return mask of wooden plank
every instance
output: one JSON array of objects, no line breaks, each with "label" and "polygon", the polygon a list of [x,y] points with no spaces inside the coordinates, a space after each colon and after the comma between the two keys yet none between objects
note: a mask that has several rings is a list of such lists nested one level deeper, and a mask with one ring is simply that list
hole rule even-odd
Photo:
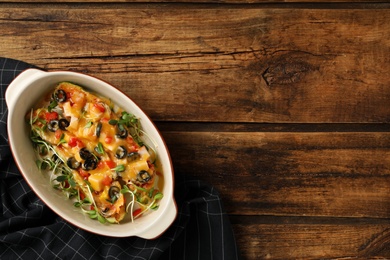
[{"label": "wooden plank", "polygon": [[390,255],[390,242],[389,223],[363,223],[365,222],[351,224],[344,220],[341,224],[336,221],[332,224],[312,223],[303,223],[299,224],[289,223],[255,223],[247,218],[240,218],[240,222],[232,224],[236,234],[238,245],[244,259],[341,259],[389,259]]},{"label": "wooden plank", "polygon": [[390,128],[390,124],[378,123],[327,123],[321,124],[291,123],[287,124],[279,123],[271,123],[273,124],[265,123],[227,123],[211,122],[207,123],[197,122],[185,122],[155,121],[156,126],[162,131],[171,132],[171,131],[182,132],[292,132],[296,133],[303,132],[356,132],[354,133],[363,132],[389,132]]},{"label": "wooden plank", "polygon": [[318,122],[390,122],[390,117],[390,80],[388,76],[390,43],[390,9],[283,9],[239,6],[240,8],[200,5],[120,5],[75,5],[73,9],[65,5],[16,5],[9,4],[0,6],[1,48],[0,55],[27,61],[50,70],[64,69],[90,73],[111,82],[133,98],[154,120],[171,121],[258,122]]},{"label": "wooden plank", "polygon": [[171,152],[176,174],[192,176],[211,184],[220,191],[229,214],[256,215],[329,216],[386,218],[390,213],[388,205],[390,198],[390,133],[326,133],[224,132],[162,132]]},{"label": "wooden plank", "polygon": [[[162,3],[203,3],[234,4],[246,4],[267,3],[282,3],[286,4],[293,3],[291,4],[302,3],[314,3],[318,4],[325,3],[344,3],[348,4],[359,3],[387,3],[387,1],[382,0],[376,1],[378,0],[217,0],[219,1],[213,0],[160,0],[157,2]],[[4,2],[7,3],[146,3],[157,3],[153,0],[87,0],[83,1],[77,0],[53,0],[49,2],[46,0],[1,0],[0,3]]]}]

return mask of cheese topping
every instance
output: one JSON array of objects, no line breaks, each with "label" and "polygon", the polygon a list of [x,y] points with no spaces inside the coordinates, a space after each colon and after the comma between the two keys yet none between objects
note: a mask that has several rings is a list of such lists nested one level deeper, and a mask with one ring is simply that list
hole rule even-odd
[{"label": "cheese topping", "polygon": [[[64,192],[70,197],[75,198],[75,206],[80,207],[92,218],[96,218],[101,222],[112,222],[117,223],[123,219],[130,207],[130,219],[140,216],[150,209],[158,209],[158,201],[162,198],[162,194],[159,190],[162,180],[161,175],[156,166],[156,156],[152,149],[145,146],[142,140],[139,120],[133,115],[115,106],[110,100],[91,93],[79,86],[69,82],[60,82],[50,94],[44,98],[37,108],[33,109],[28,118],[31,128],[31,139],[39,157],[37,164],[41,169],[50,168],[54,187]],[[137,211],[137,216],[132,215]]]}]

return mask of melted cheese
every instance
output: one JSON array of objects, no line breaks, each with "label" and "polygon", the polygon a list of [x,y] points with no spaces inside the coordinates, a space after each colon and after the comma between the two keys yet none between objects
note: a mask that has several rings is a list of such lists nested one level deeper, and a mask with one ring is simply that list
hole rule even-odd
[{"label": "melted cheese", "polygon": [[[59,119],[67,119],[70,125],[64,129],[60,129],[54,132],[46,130],[41,133],[41,138],[53,145],[58,153],[65,162],[72,157],[82,165],[87,161],[81,157],[80,149],[87,149],[98,161],[95,169],[86,170],[81,168],[73,170],[74,180],[84,189],[84,193],[87,194],[85,180],[87,180],[92,188],[94,198],[103,215],[112,214],[119,222],[124,216],[124,205],[125,201],[122,194],[114,203],[109,203],[109,197],[108,193],[110,186],[115,185],[120,186],[118,179],[119,177],[124,184],[135,183],[142,185],[138,182],[137,177],[140,171],[147,171],[151,177],[147,184],[150,185],[157,178],[153,178],[155,174],[154,168],[151,169],[150,155],[145,147],[139,147],[130,135],[123,139],[117,136],[117,126],[109,123],[110,120],[119,120],[121,115],[114,113],[110,107],[112,105],[110,101],[88,92],[78,86],[68,82],[63,82],[58,85],[54,91],[62,90],[66,93],[66,100],[58,103],[56,110],[62,112],[58,114]],[[140,156],[134,161],[123,158],[117,158],[116,154],[120,146],[124,147],[128,153],[133,152],[138,152]],[[41,104],[40,112],[36,111],[43,121],[47,112],[47,100],[45,104]],[[103,154],[99,153],[95,150],[100,144],[103,148]],[[124,167],[123,171],[119,172],[115,170],[118,165]],[[102,125],[99,133],[98,129],[98,125]]]}]

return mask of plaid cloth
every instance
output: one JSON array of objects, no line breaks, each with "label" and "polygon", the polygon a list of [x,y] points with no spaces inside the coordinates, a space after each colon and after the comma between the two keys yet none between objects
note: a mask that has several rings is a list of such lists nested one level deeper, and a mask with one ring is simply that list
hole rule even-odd
[{"label": "plaid cloth", "polygon": [[0,58],[0,165],[0,192],[1,196],[0,213],[0,259],[165,259],[240,259],[233,232],[228,217],[224,211],[222,203],[218,193],[214,188],[197,180],[191,180],[183,174],[176,174],[175,181],[175,196],[178,207],[178,215],[171,227],[158,238],[153,240],[148,240],[136,237],[120,238],[115,238],[96,235],[80,229],[70,224],[54,213],[37,197],[24,180],[15,164],[9,148],[6,125],[7,119],[7,109],[4,97],[5,90],[11,81],[22,71],[33,66],[20,61],[4,58]]}]

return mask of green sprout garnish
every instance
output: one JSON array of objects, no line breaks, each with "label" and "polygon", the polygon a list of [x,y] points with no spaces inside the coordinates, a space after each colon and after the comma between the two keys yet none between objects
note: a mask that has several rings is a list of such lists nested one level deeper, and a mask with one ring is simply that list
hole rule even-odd
[{"label": "green sprout garnish", "polygon": [[[123,194],[130,194],[131,196],[131,200],[127,206],[126,208],[126,212],[128,212],[130,206],[130,212],[133,212],[134,207],[136,202],[142,209],[142,211],[137,216],[133,217],[132,213],[131,215],[131,219],[132,221],[143,213],[150,209],[155,210],[158,208],[158,201],[159,201],[163,198],[163,194],[160,192],[153,192],[155,191],[154,187],[150,188],[149,190],[147,189],[142,188],[138,186],[133,183],[129,184],[135,189],[131,190],[127,185],[123,185],[121,192]],[[141,192],[143,192],[147,195],[142,196]],[[149,203],[150,199],[152,201]]]},{"label": "green sprout garnish", "polygon": [[[66,153],[60,149],[68,147],[60,145],[67,143],[65,133],[61,133],[59,141],[55,143],[51,143],[45,140],[49,132],[48,131],[45,113],[55,111],[63,118],[63,111],[56,100],[52,98],[46,108],[42,108],[35,110],[31,110],[29,121],[31,127],[30,136],[34,149],[37,151],[37,157],[36,164],[39,170],[45,170],[50,171],[50,180],[53,188],[65,193],[68,198],[72,198],[74,206],[78,208],[92,219],[96,219],[101,223],[117,223],[118,221],[113,217],[105,217],[105,213],[99,210],[102,206],[94,198],[96,194],[88,180],[80,181],[79,176],[74,174],[75,169],[64,157]],[[109,202],[113,204],[126,193],[131,198],[125,207],[127,213],[131,207],[131,219],[132,221],[150,209],[154,210],[158,208],[159,201],[163,198],[163,194],[153,187],[149,188],[140,187],[133,183],[125,183],[120,180],[123,187],[116,196],[110,196]],[[109,124],[117,127],[118,130],[127,132],[134,140],[140,147],[145,145],[142,139],[143,136],[147,136],[152,143],[157,147],[157,145],[141,128],[140,120],[134,115],[124,111],[119,114],[120,108],[116,111],[117,119],[109,119]],[[101,142],[98,142],[92,154],[97,161],[101,160],[100,155],[104,155],[106,150]],[[87,112],[83,108],[80,118],[85,118],[88,120],[83,128],[91,128],[94,123],[103,124],[94,118],[86,118]],[[118,176],[127,169],[125,164],[119,164],[111,170],[116,172]],[[138,208],[141,212],[135,216],[133,214],[134,207]],[[112,103],[109,108],[113,111],[114,107]],[[157,152],[151,147],[146,147],[153,149],[155,156]]]}]

